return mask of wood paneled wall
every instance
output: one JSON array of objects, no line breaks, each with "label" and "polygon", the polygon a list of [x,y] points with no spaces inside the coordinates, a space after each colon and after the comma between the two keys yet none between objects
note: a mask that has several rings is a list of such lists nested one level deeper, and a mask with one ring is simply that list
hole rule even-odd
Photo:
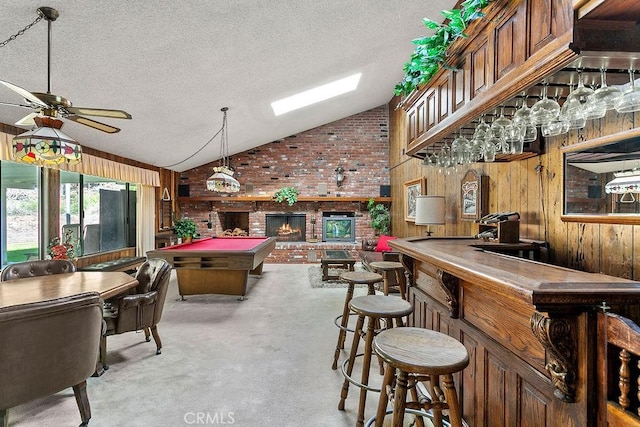
[{"label": "wood paneled wall", "polygon": [[521,216],[520,237],[548,241],[550,248],[550,261],[555,264],[590,272],[600,272],[614,276],[640,280],[640,255],[640,231],[640,227],[631,225],[579,223],[561,221],[563,196],[562,154],[559,147],[640,126],[640,113],[619,115],[613,110],[603,119],[592,121],[581,131],[572,131],[566,135],[548,139],[544,143],[542,155],[524,160],[501,163],[476,163],[456,169],[455,173],[445,176],[433,168],[421,166],[419,160],[405,155],[406,145],[406,113],[396,106],[398,99],[393,99],[390,104],[390,174],[392,186],[392,233],[399,237],[423,235],[426,231],[426,226],[417,226],[404,220],[404,182],[424,176],[426,180],[427,194],[445,195],[447,204],[446,225],[430,226],[435,236],[467,236],[477,234],[479,227],[472,221],[460,220],[460,182],[468,169],[474,169],[489,177],[489,212],[504,211],[518,211]]}]

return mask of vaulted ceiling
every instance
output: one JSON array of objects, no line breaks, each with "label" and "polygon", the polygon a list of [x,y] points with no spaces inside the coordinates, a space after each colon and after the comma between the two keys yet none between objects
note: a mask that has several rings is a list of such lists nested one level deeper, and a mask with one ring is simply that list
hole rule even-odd
[{"label": "vaulted ceiling", "polygon": [[[220,155],[220,137],[207,144],[222,125],[221,107],[228,107],[229,154],[233,154],[385,104],[392,98],[394,86],[403,76],[402,67],[414,49],[411,40],[427,33],[421,18],[441,19],[440,10],[454,8],[455,0],[391,0],[295,0],[192,0],[183,2],[111,0],[106,2],[57,0],[0,0],[0,43],[17,33],[37,17],[37,7],[52,6],[61,14],[52,27],[51,93],[70,99],[74,106],[121,109],[133,115],[131,120],[97,119],[121,129],[119,133],[107,134],[71,121],[65,121],[63,131],[85,146],[162,167],[183,171],[218,159]],[[0,49],[0,79],[34,92],[47,92],[47,22],[43,20]],[[363,73],[356,91],[276,117],[271,107],[271,102],[356,73]],[[12,125],[31,111],[23,108],[0,105],[0,122]],[[23,103],[18,94],[0,84],[0,103]]]}]

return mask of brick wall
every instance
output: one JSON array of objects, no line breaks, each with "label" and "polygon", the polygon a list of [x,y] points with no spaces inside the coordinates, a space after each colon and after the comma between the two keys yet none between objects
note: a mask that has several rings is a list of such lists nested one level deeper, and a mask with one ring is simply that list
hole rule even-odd
[{"label": "brick wall", "polygon": [[[241,195],[271,195],[280,188],[289,186],[297,188],[300,196],[319,196],[319,184],[326,184],[327,196],[358,197],[379,197],[381,185],[389,185],[389,164],[388,109],[386,105],[377,108],[254,148],[231,157],[230,164],[236,170],[235,176],[242,185]],[[265,213],[305,213],[307,217],[307,240],[312,237],[311,215],[316,217],[316,233],[320,238],[323,212],[342,211],[354,212],[356,217],[356,242],[351,249],[360,247],[361,239],[373,237],[374,231],[370,226],[366,204],[354,202],[299,202],[291,206],[270,202],[236,202],[231,194],[226,202],[179,201],[181,216],[195,218],[200,233],[205,236],[219,234],[221,230],[219,215],[226,211],[248,211],[250,235],[265,235]],[[218,161],[183,172],[181,182],[189,185],[190,197],[218,196],[206,189],[206,180],[212,173],[212,166],[218,166]],[[319,244],[308,243],[280,244],[274,254],[278,262],[306,262],[314,256],[308,252],[317,249]],[[345,178],[341,187],[337,187],[335,170],[340,164],[345,170]],[[211,219],[211,230],[206,226]],[[293,256],[288,256],[282,252],[290,252]]]}]

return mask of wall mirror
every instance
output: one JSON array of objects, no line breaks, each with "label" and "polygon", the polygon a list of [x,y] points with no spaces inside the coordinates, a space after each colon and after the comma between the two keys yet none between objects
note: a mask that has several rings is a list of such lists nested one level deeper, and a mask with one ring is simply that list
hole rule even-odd
[{"label": "wall mirror", "polygon": [[564,185],[563,198],[564,205],[562,221],[631,224],[640,224],[640,129],[631,129],[562,148],[564,161],[563,174]]}]

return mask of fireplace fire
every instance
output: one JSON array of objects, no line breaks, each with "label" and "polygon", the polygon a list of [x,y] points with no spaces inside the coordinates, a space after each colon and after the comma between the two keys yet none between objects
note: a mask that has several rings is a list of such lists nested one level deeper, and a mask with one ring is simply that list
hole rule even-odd
[{"label": "fireplace fire", "polygon": [[266,237],[276,237],[278,241],[285,241],[289,242],[302,241],[306,240],[306,214],[266,214]]}]

